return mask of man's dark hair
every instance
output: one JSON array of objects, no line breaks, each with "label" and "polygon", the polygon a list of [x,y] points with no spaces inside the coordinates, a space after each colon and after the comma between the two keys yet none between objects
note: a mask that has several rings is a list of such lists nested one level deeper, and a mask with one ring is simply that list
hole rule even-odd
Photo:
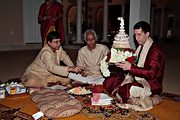
[{"label": "man's dark hair", "polygon": [[139,21],[141,22],[137,22],[134,26],[133,29],[135,30],[136,29],[140,29],[141,27],[142,31],[144,31],[144,33],[150,32],[151,30],[149,23],[148,23],[144,21]]},{"label": "man's dark hair", "polygon": [[53,39],[60,39],[60,37],[59,33],[55,31],[52,31],[48,33],[47,38],[47,43],[48,41],[52,42]]}]

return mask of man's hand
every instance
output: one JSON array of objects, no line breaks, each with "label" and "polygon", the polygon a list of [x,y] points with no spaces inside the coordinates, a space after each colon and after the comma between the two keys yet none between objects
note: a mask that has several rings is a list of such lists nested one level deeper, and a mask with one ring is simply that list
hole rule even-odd
[{"label": "man's hand", "polygon": [[79,73],[84,77],[88,76],[87,75],[87,73],[83,70]]},{"label": "man's hand", "polygon": [[76,66],[79,67],[81,70],[80,74],[84,77],[88,76],[87,75],[87,74],[83,67],[81,66]]},{"label": "man's hand", "polygon": [[124,62],[119,62],[115,63],[116,66],[121,68],[126,71],[126,70],[130,70],[131,68],[131,63],[130,63],[126,61],[122,61]]},{"label": "man's hand", "polygon": [[82,69],[79,67],[69,67],[68,70],[70,72],[81,73]]}]

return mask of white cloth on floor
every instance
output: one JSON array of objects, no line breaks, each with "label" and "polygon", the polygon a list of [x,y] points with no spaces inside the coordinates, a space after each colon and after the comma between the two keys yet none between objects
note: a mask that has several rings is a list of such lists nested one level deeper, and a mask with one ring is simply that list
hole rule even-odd
[{"label": "white cloth on floor", "polygon": [[84,83],[93,84],[103,84],[104,79],[105,80],[102,76],[96,77],[84,77],[80,74],[73,73],[69,73],[68,78],[73,79],[71,80],[76,80]]}]

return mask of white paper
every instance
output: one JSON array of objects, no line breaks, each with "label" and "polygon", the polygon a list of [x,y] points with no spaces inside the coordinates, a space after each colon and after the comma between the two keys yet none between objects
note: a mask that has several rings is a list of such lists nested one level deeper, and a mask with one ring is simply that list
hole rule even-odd
[{"label": "white paper", "polygon": [[93,93],[93,97],[91,97],[91,101],[92,105],[110,105],[112,100],[113,100],[112,97],[108,96],[107,94],[101,93]]},{"label": "white paper", "polygon": [[43,113],[40,111],[36,113],[31,116],[36,120],[42,117],[43,115],[44,117],[44,113]]}]

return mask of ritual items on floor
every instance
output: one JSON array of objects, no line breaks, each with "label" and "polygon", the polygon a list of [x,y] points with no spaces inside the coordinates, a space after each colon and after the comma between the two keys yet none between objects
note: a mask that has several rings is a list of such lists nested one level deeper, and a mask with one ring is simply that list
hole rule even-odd
[{"label": "ritual items on floor", "polygon": [[69,90],[68,91],[69,94],[78,95],[85,95],[93,93],[92,92],[84,87],[79,87],[81,86],[77,87],[76,87]]},{"label": "ritual items on floor", "polygon": [[37,102],[37,106],[40,111],[43,112],[46,117],[51,118],[57,118],[68,117],[80,112],[82,108],[82,106],[79,100],[75,99],[76,98],[71,98],[67,92],[68,91],[57,89],[42,89],[40,90],[34,91],[31,95],[32,99],[36,104]]},{"label": "ritual items on floor", "polygon": [[5,89],[1,87],[0,88],[0,99],[4,99],[5,97]]},{"label": "ritual items on floor", "polygon": [[18,94],[26,93],[27,91],[26,87],[23,87],[25,86],[21,83],[13,82],[7,83],[9,82],[5,83],[2,83],[0,86],[2,88],[7,92],[7,94],[11,95]]}]

